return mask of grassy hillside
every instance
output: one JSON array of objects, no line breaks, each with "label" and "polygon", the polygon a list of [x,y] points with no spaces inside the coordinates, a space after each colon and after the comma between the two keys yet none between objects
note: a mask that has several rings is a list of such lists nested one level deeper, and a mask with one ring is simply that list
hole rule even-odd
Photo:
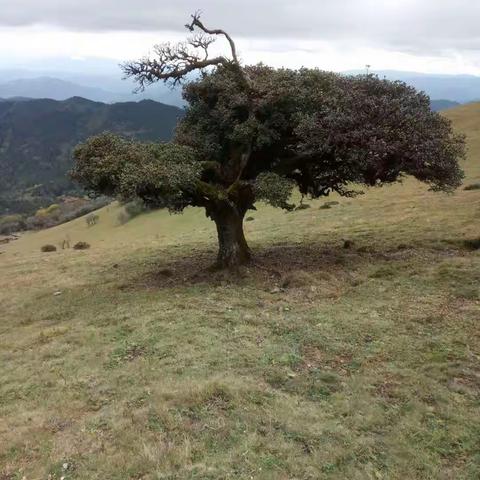
[{"label": "grassy hillside", "polygon": [[[118,226],[119,205],[101,209],[99,225],[88,228],[84,219],[33,234],[2,247],[0,290],[0,478],[54,479],[477,479],[480,475],[480,356],[479,309],[480,254],[463,243],[479,237],[480,190],[460,190],[452,196],[428,192],[425,186],[408,179],[404,184],[371,191],[357,199],[328,198],[340,204],[320,209],[325,200],[310,202],[311,208],[289,214],[262,206],[245,227],[258,262],[232,284],[220,275],[209,277],[204,270],[215,257],[215,229],[200,210],[190,209],[181,217],[155,211]],[[480,105],[474,104],[447,111],[457,127],[467,133],[470,147],[465,185],[480,182]],[[91,250],[40,253],[40,246],[66,239],[91,242]],[[354,244],[344,249],[345,239]]]}]

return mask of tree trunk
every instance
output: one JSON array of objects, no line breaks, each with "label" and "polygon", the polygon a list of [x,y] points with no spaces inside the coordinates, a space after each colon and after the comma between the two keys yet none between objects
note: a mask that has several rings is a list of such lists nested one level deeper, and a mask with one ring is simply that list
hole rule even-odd
[{"label": "tree trunk", "polygon": [[219,249],[217,259],[214,267],[220,269],[234,269],[248,262],[251,258],[251,253],[245,238],[243,230],[243,215],[240,215],[232,209],[217,212],[213,217],[214,222],[215,220],[218,235]]}]

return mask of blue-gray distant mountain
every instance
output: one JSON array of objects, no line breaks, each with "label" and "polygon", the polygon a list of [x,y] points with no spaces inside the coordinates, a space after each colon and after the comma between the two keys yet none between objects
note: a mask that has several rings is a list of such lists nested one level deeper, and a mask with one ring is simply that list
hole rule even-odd
[{"label": "blue-gray distant mountain", "polygon": [[63,101],[44,99],[0,102],[0,214],[8,212],[30,212],[39,207],[53,203],[57,196],[74,193],[77,189],[70,181],[67,174],[72,165],[71,153],[74,146],[92,135],[105,131],[111,131],[141,140],[167,141],[171,138],[178,119],[184,114],[182,109],[152,101],[148,101],[107,104],[76,97]]},{"label": "blue-gray distant mountain", "polygon": [[103,89],[79,85],[75,83],[50,77],[37,77],[39,78],[17,79],[4,83],[0,83],[0,97],[5,99],[21,97],[28,98],[47,98],[55,100],[64,100],[76,96],[86,98],[95,101],[111,102],[116,95]]},{"label": "blue-gray distant mountain", "polygon": [[106,103],[133,101],[140,101],[146,99],[154,100],[163,103],[178,106],[183,106],[180,87],[173,89],[161,83],[153,86],[144,92],[134,92],[136,85],[130,80],[122,80],[121,76],[117,77],[105,75],[94,75],[82,74],[74,75],[63,72],[57,72],[59,77],[51,75],[45,76],[32,76],[33,72],[15,71],[0,71],[0,98],[6,99],[23,97],[36,99],[47,98],[61,101],[76,96]]},{"label": "blue-gray distant mountain", "polygon": [[[472,75],[427,74],[415,72],[410,72],[390,70],[372,70],[372,73],[377,74],[380,78],[384,77],[391,80],[401,80],[419,90],[424,91],[433,99],[445,99],[461,103],[465,103],[480,100],[480,77]],[[356,70],[345,73],[358,74],[365,73],[365,71]]]},{"label": "blue-gray distant mountain", "polygon": [[437,100],[432,100],[430,101],[431,109],[434,111],[441,111],[456,107],[460,105],[462,105],[458,102],[443,99],[439,99]]}]

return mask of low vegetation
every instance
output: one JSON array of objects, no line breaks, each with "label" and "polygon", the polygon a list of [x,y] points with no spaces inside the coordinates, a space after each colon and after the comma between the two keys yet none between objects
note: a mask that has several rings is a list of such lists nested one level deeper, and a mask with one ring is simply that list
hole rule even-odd
[{"label": "low vegetation", "polygon": [[[39,230],[48,228],[68,222],[76,218],[83,216],[108,204],[111,200],[104,197],[100,197],[95,199],[89,199],[77,197],[59,197],[61,203],[57,204],[53,204],[45,208],[40,208],[34,215],[29,216],[18,214],[0,216],[0,235],[8,235],[28,230]],[[92,227],[98,221],[98,215],[91,214],[86,217],[85,221]]]}]

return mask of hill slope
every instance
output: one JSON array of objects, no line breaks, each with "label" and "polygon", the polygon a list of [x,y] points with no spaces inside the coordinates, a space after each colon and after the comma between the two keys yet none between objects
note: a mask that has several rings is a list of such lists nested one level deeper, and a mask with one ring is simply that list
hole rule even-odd
[{"label": "hill slope", "polygon": [[[232,284],[203,270],[214,259],[215,229],[200,210],[191,208],[182,216],[153,211],[121,226],[115,221],[120,208],[114,204],[99,211],[99,225],[88,228],[84,219],[23,237],[2,248],[0,287],[0,474],[7,478],[139,478],[267,480],[288,479],[479,479],[480,383],[480,340],[477,320],[480,306],[480,252],[466,248],[464,240],[479,237],[480,190],[460,190],[453,195],[434,194],[416,181],[408,180],[404,184],[373,190],[355,200],[335,197],[339,204],[329,209],[319,209],[324,200],[310,202],[311,208],[287,214],[261,205],[245,229],[258,263]],[[471,105],[445,112],[468,137],[467,184],[480,181],[480,105]],[[92,244],[88,251],[61,250],[50,254],[39,253],[44,242],[58,244],[68,235],[72,241],[86,240]],[[343,248],[345,238],[353,241],[352,248]]]},{"label": "hill slope", "polygon": [[72,165],[71,151],[76,144],[94,134],[109,130],[142,140],[169,140],[182,111],[178,108],[150,101],[119,103],[110,105],[75,97],[61,102],[47,99],[16,101],[4,101],[0,103],[0,169],[2,173],[0,180],[0,214],[6,211],[28,211],[52,202],[57,195],[75,192],[76,188],[66,177]]}]

